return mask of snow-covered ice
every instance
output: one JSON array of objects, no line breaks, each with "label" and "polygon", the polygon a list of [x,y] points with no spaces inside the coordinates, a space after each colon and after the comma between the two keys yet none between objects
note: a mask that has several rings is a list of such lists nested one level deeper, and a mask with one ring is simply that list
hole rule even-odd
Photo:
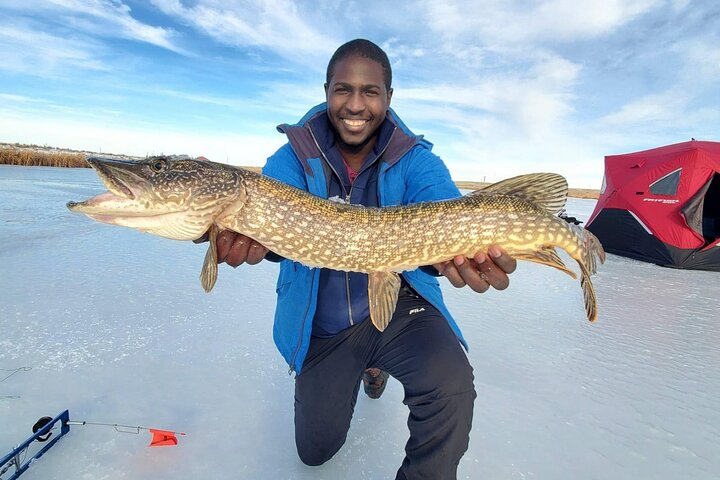
[{"label": "snow-covered ice", "polygon": [[[206,247],[99,224],[65,209],[68,200],[81,200],[104,190],[92,170],[0,166],[0,369],[31,367],[0,382],[0,457],[29,435],[37,418],[70,409],[71,419],[142,426],[188,432],[175,448],[147,448],[149,434],[134,435],[99,426],[77,426],[21,477],[27,480],[52,478],[93,479],[224,478],[247,479],[392,479],[402,460],[407,431],[401,385],[392,380],[380,401],[360,396],[346,446],[322,467],[305,467],[295,455],[293,428],[293,379],[271,340],[277,266],[267,262],[254,267],[222,268],[214,292],[204,294],[198,278]],[[591,325],[585,320],[580,284],[557,270],[521,261],[508,290],[480,295],[443,284],[445,295],[467,338],[478,391],[470,447],[459,467],[459,479],[715,479],[720,474],[720,273],[668,269],[611,255],[594,279],[599,301],[599,320]],[[569,199],[568,214],[587,220],[595,201]]]}]

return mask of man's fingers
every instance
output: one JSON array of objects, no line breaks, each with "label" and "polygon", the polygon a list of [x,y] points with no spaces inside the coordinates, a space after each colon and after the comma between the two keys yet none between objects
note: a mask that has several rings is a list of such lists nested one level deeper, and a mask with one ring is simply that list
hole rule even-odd
[{"label": "man's fingers", "polygon": [[517,260],[509,255],[500,247],[496,245],[494,245],[489,248],[488,253],[491,258],[495,264],[507,274],[513,273],[517,266]]},{"label": "man's fingers", "polygon": [[251,239],[247,254],[246,262],[250,265],[254,265],[258,263],[263,260],[268,251],[268,249],[263,246],[255,241]]},{"label": "man's fingers", "polygon": [[218,255],[218,263],[226,263],[234,268],[244,263],[252,265],[256,264],[263,260],[268,251],[268,249],[246,236],[229,230],[223,230],[217,234],[216,244]]},{"label": "man's fingers", "polygon": [[234,240],[225,259],[225,262],[232,267],[236,267],[246,262],[248,254],[248,250],[251,242],[248,237],[238,234]]},{"label": "man's fingers", "polygon": [[489,285],[498,290],[505,290],[509,285],[509,279],[507,273],[494,262],[495,259],[480,252],[481,253],[476,254],[474,259],[476,263],[475,266],[481,278],[486,281]]},{"label": "man's fingers", "polygon": [[479,293],[484,293],[491,287],[501,291],[509,287],[509,279],[508,274],[513,272],[516,268],[516,260],[510,256],[500,246],[494,245],[488,249],[488,253],[479,252],[471,259],[464,256],[457,256],[452,260],[433,265],[454,287],[459,288],[466,286]]},{"label": "man's fingers", "polygon": [[474,291],[478,293],[483,293],[487,291],[491,284],[487,277],[479,271],[475,262],[468,259],[463,256],[457,256],[454,260],[455,265],[464,282]]},{"label": "man's fingers", "polygon": [[447,261],[434,265],[440,274],[447,278],[452,285],[457,288],[463,288],[466,284],[462,277],[458,271],[453,261]]},{"label": "man's fingers", "polygon": [[237,235],[236,233],[230,230],[224,230],[219,232],[216,239],[216,244],[218,259],[218,263],[223,263],[225,260],[230,250]]}]

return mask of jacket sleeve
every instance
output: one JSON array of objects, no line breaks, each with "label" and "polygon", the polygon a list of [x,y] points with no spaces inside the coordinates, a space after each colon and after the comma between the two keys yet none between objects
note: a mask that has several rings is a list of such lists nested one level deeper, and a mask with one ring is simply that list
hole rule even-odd
[{"label": "jacket sleeve", "polygon": [[267,159],[266,163],[262,170],[263,174],[287,184],[308,192],[307,181],[301,163],[298,159],[289,143],[283,146],[275,153]]},{"label": "jacket sleeve", "polygon": [[416,147],[412,153],[412,157],[408,163],[404,175],[406,184],[405,199],[405,204],[409,204],[430,201],[445,200],[461,196],[460,192],[453,181],[449,171],[441,158],[425,148]]}]

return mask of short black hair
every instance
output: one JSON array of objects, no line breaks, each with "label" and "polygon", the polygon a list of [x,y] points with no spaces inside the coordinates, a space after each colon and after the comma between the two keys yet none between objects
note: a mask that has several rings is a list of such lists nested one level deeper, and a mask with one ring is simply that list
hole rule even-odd
[{"label": "short black hair", "polygon": [[390,91],[392,83],[392,71],[390,63],[386,53],[377,44],[365,39],[354,39],[340,46],[335,52],[331,58],[328,65],[326,75],[326,82],[329,86],[336,63],[349,57],[358,56],[372,60],[380,64],[382,68],[386,89]]}]

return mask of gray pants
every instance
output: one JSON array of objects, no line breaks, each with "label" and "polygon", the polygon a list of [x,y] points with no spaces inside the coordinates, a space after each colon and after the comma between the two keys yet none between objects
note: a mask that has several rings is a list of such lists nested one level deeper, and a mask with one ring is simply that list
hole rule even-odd
[{"label": "gray pants", "polygon": [[416,296],[407,288],[403,287],[393,319],[384,333],[378,332],[369,320],[349,328],[329,339],[313,337],[301,374],[296,377],[295,406],[295,430],[297,450],[302,461],[309,465],[321,465],[331,458],[344,444],[359,391],[363,371],[371,366],[388,372],[404,386],[404,402],[410,409],[408,421],[410,436],[405,448],[406,456],[395,479],[455,479],[458,463],[468,447],[475,396],[472,369],[457,338],[442,315],[423,299]]}]

